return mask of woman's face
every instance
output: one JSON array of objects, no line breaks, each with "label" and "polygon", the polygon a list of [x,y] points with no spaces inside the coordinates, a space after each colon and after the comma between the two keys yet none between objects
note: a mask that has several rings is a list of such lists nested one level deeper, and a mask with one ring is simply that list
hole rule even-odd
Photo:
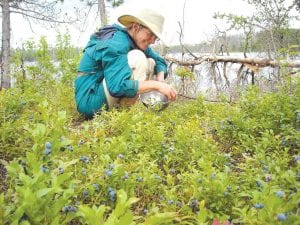
[{"label": "woman's face", "polygon": [[149,46],[151,44],[156,43],[154,42],[158,39],[157,38],[153,32],[148,28],[139,24],[135,23],[134,25],[133,23],[133,30],[132,37],[138,47],[142,50],[146,50]]}]

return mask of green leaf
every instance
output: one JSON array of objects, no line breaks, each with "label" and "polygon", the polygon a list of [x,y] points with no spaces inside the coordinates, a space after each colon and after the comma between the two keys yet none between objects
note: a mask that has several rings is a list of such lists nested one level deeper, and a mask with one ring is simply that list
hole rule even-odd
[{"label": "green leaf", "polygon": [[90,207],[85,205],[81,205],[78,210],[77,215],[84,218],[84,221],[89,225],[96,225],[103,224],[104,222],[103,215],[105,211],[105,206],[103,205],[99,206],[98,208],[94,206],[91,209]]},{"label": "green leaf", "polygon": [[34,129],[32,130],[31,131],[32,136],[36,139],[41,138],[45,135],[46,131],[46,126],[44,124],[38,123]]},{"label": "green leaf", "polygon": [[176,213],[174,212],[168,212],[164,213],[159,213],[154,215],[147,218],[146,219],[144,223],[146,225],[154,225],[165,224],[165,223],[173,221],[176,217]]},{"label": "green leaf", "polygon": [[36,194],[37,198],[38,196],[39,198],[44,196],[45,195],[46,195],[54,189],[52,188],[46,188],[39,190]]},{"label": "green leaf", "polygon": [[198,223],[202,223],[205,222],[205,221],[207,217],[208,212],[207,212],[205,208],[203,208],[199,210],[198,217]]}]

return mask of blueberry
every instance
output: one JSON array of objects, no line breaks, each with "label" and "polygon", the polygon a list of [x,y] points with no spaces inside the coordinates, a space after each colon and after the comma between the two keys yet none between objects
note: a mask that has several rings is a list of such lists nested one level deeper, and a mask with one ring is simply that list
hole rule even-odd
[{"label": "blueberry", "polygon": [[62,212],[66,213],[73,212],[77,212],[77,208],[74,206],[65,206],[62,208]]},{"label": "blueberry", "polygon": [[73,147],[71,145],[67,145],[66,147],[71,153],[73,151]]},{"label": "blueberry", "polygon": [[199,205],[197,204],[199,204],[197,199],[193,199],[190,203],[190,205],[189,203],[190,207],[193,207],[191,208],[196,207]]},{"label": "blueberry", "polygon": [[260,181],[256,181],[257,188],[258,187],[263,187],[262,183]]},{"label": "blueberry", "polygon": [[170,174],[175,174],[175,172],[176,172],[174,168],[171,168],[170,170]]},{"label": "blueberry", "polygon": [[148,214],[148,209],[145,208],[143,211],[143,214],[146,214],[144,215]]},{"label": "blueberry", "polygon": [[296,120],[299,121],[300,121],[300,110],[297,110],[296,113]]},{"label": "blueberry", "polygon": [[174,200],[172,199],[171,198],[168,202],[169,205],[173,205],[174,204]]},{"label": "blueberry", "polygon": [[64,168],[60,167],[58,169],[58,173],[61,174],[65,173],[64,172]]},{"label": "blueberry", "polygon": [[95,183],[92,184],[92,185],[95,191],[98,192],[100,191],[100,187],[99,184]]},{"label": "blueberry", "polygon": [[262,172],[264,173],[268,172],[268,168],[269,170],[268,166],[264,165],[263,168]]},{"label": "blueberry", "polygon": [[73,206],[70,207],[70,212],[77,212],[77,207]]},{"label": "blueberry", "polygon": [[279,213],[277,216],[277,220],[279,221],[283,221],[287,219],[287,218],[286,214],[282,213]]},{"label": "blueberry", "polygon": [[111,170],[114,169],[115,165],[111,163],[110,165],[109,163],[109,167]]},{"label": "blueberry", "polygon": [[119,154],[118,156],[120,159],[124,159],[125,158],[124,154]]},{"label": "blueberry", "polygon": [[111,177],[113,173],[111,170],[105,169],[104,172],[108,177]]},{"label": "blueberry", "polygon": [[182,202],[178,200],[176,203],[176,206],[180,208],[182,207]]},{"label": "blueberry", "polygon": [[45,144],[45,148],[50,149],[52,148],[52,144],[50,142],[46,142]]},{"label": "blueberry", "polygon": [[43,173],[48,173],[49,171],[49,169],[45,166],[43,166],[40,168]]},{"label": "blueberry", "polygon": [[284,191],[280,190],[276,192],[276,195],[279,197],[283,197],[284,195]]},{"label": "blueberry", "polygon": [[79,160],[84,162],[86,165],[89,161],[89,157],[85,156],[81,156],[79,159]]},{"label": "blueberry", "polygon": [[80,145],[84,144],[84,140],[80,140],[78,144],[79,145]]},{"label": "blueberry", "polygon": [[84,189],[82,193],[84,197],[85,196],[88,196],[89,195],[89,191],[86,189]]},{"label": "blueberry", "polygon": [[142,182],[143,180],[143,178],[141,177],[137,177],[137,179],[136,179],[138,182]]},{"label": "blueberry", "polygon": [[265,206],[261,203],[255,203],[254,206],[254,208],[259,209],[265,208],[263,207]]},{"label": "blueberry", "polygon": [[229,167],[233,164],[231,162],[227,162],[224,164],[228,167]]},{"label": "blueberry", "polygon": [[266,174],[265,177],[265,181],[268,182],[272,181],[272,175],[270,174]]},{"label": "blueberry", "polygon": [[116,194],[114,190],[112,190],[109,192],[109,196],[110,200],[114,202],[116,199]]},{"label": "blueberry", "polygon": [[300,155],[294,155],[293,157],[295,162],[299,162],[300,160]]},{"label": "blueberry", "polygon": [[160,197],[161,198],[159,199],[164,201],[166,199],[165,196],[161,195]]},{"label": "blueberry", "polygon": [[123,179],[128,179],[129,175],[127,171],[125,171],[125,175],[124,173]]},{"label": "blueberry", "polygon": [[169,147],[168,151],[170,152],[174,151],[174,147],[172,146],[170,147]]},{"label": "blueberry", "polygon": [[51,153],[51,149],[49,148],[45,148],[44,153],[46,155],[50,155]]}]

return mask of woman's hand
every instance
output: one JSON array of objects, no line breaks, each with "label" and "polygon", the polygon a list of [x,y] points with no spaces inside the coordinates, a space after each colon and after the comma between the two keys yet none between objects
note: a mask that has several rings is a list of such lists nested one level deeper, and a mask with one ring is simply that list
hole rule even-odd
[{"label": "woman's hand", "polygon": [[176,90],[170,85],[162,82],[161,81],[158,89],[158,91],[167,96],[168,100],[172,101],[176,100],[177,94]]},{"label": "woman's hand", "polygon": [[176,100],[177,94],[176,90],[170,85],[164,82],[161,82],[152,80],[148,80],[146,81],[139,81],[139,83],[138,94],[156,90],[167,96],[168,100],[172,101]]}]

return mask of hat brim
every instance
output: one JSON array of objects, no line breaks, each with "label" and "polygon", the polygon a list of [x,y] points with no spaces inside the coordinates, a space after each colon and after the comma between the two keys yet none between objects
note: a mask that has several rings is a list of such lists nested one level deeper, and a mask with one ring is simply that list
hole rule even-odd
[{"label": "hat brim", "polygon": [[154,29],[151,29],[151,24],[148,24],[142,21],[136,17],[131,15],[123,15],[119,17],[118,20],[122,25],[127,26],[131,24],[132,23],[137,23],[142,25],[148,28],[154,33],[157,38],[159,38],[162,42],[166,42],[164,40],[164,38],[161,33],[156,32]]}]

